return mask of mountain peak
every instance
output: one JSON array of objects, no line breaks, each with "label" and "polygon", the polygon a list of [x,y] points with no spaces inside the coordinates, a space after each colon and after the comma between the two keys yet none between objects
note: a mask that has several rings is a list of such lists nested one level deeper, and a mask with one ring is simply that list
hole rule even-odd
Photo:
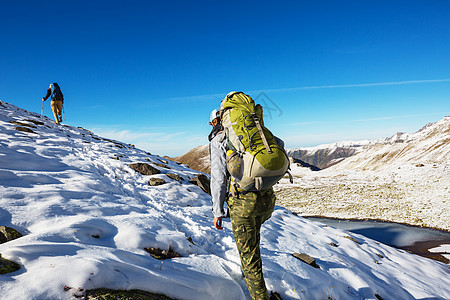
[{"label": "mountain peak", "polygon": [[[398,164],[404,163],[408,161],[412,162],[418,159],[425,162],[442,162],[449,159],[448,143],[445,142],[450,135],[450,117],[446,116],[440,121],[429,123],[414,133],[397,132],[392,136],[375,140],[347,141],[321,145],[315,147],[288,149],[288,155],[319,167],[323,169],[332,166],[336,165],[336,168],[347,168],[351,166],[357,165],[362,168],[373,167],[380,168],[392,166],[398,158]],[[380,147],[384,147],[385,157],[390,157],[389,161],[385,159],[378,161],[379,155]],[[398,156],[387,152],[397,153],[400,147],[405,149],[402,155]],[[356,160],[371,160],[372,162],[365,163],[361,161],[356,165]],[[408,157],[407,153],[411,153]]]}]

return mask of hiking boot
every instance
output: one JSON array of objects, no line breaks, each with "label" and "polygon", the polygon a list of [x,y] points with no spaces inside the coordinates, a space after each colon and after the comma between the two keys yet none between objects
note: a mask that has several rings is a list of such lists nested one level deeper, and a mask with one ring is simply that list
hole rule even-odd
[{"label": "hiking boot", "polygon": [[269,300],[282,300],[281,296],[278,292],[270,291],[270,293]]}]

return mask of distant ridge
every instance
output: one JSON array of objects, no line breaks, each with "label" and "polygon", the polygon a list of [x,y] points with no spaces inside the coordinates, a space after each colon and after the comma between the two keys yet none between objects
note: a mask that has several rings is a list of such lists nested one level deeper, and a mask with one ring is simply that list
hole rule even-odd
[{"label": "distant ridge", "polygon": [[353,156],[346,159],[341,163],[332,168],[341,169],[356,168],[364,170],[371,170],[393,168],[405,163],[419,164],[432,164],[447,163],[450,159],[450,116],[446,116],[437,122],[427,124],[415,133],[398,133],[388,138],[378,140],[369,146],[363,147]]},{"label": "distant ridge", "polygon": [[186,153],[180,156],[172,158],[167,157],[167,158],[181,163],[186,164],[191,168],[198,171],[210,174],[210,166],[209,149],[209,145],[202,145],[192,149]]},{"label": "distant ridge", "polygon": [[311,165],[317,166],[318,168],[323,169],[327,168],[340,162],[344,159],[353,155],[357,152],[356,147],[360,147],[359,145],[357,146],[343,147],[339,147],[332,146],[329,148],[318,149],[310,150],[301,148],[288,150],[287,151],[288,156],[293,158],[299,160],[303,161]]},{"label": "distant ridge", "polygon": [[[391,163],[393,162],[392,158],[396,157],[395,153],[404,148],[404,151],[411,152],[417,147],[428,145],[427,149],[418,149],[422,157],[427,157],[426,152],[431,152],[438,158],[443,155],[445,156],[449,141],[450,116],[445,116],[442,120],[427,124],[415,133],[410,133],[398,132],[391,136],[375,140],[347,141],[321,145],[313,147],[286,149],[289,156],[306,162],[324,169],[338,164],[343,167],[342,162],[350,160],[353,156],[359,157],[351,160],[355,162],[351,164],[345,164],[347,168],[356,165],[356,160],[361,160],[363,156],[365,160],[373,160],[372,164],[376,162]],[[382,151],[392,159],[384,159],[380,161],[381,156],[376,151]],[[391,156],[387,153],[392,151]],[[374,154],[373,158],[369,157]],[[406,155],[403,152],[402,156]]]}]

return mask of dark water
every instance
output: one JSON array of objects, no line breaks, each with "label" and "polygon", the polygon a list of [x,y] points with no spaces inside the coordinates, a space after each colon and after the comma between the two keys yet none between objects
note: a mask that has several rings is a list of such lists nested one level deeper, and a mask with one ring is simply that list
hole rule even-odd
[{"label": "dark water", "polygon": [[450,245],[450,232],[428,228],[407,225],[403,224],[387,222],[371,220],[344,220],[316,217],[307,217],[307,219],[319,222],[335,228],[346,230],[353,233],[360,234],[384,244],[408,251],[418,255],[430,258],[449,264],[449,259],[450,253],[446,252],[429,252],[428,250],[445,244]]}]

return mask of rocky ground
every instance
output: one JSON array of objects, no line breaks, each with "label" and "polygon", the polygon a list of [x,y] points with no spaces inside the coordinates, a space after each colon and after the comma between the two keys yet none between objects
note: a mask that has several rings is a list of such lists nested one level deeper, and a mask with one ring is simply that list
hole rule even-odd
[{"label": "rocky ground", "polygon": [[324,170],[316,172],[293,165],[294,184],[290,184],[286,178],[274,187],[277,194],[277,204],[305,216],[317,216],[358,219],[375,219],[450,230],[450,164],[443,164],[415,165],[411,164],[382,171],[360,171],[350,170],[344,171]]}]

